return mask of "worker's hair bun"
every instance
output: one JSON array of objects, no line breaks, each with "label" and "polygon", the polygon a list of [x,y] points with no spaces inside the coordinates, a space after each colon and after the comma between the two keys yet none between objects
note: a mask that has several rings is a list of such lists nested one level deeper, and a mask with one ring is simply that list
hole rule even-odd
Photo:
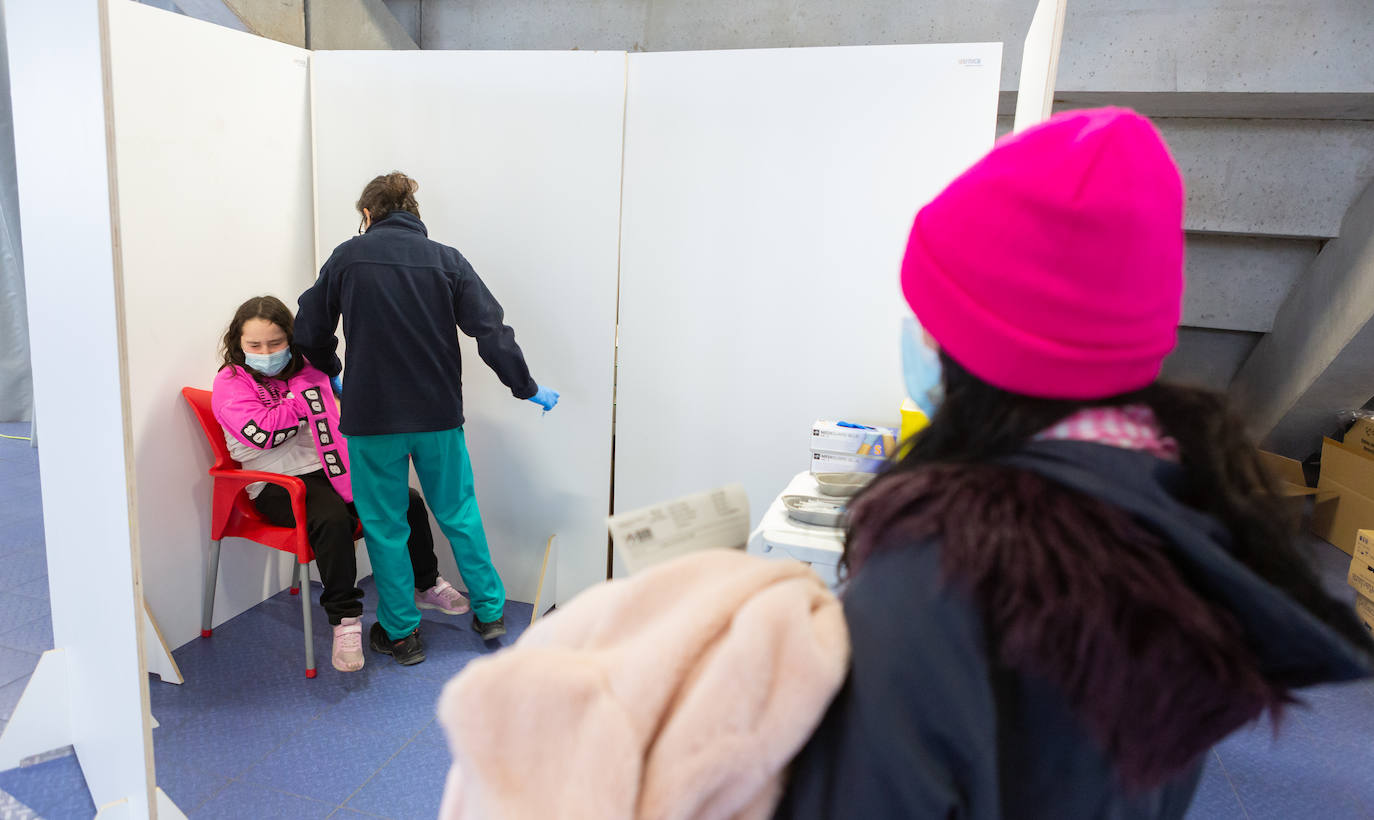
[{"label": "worker's hair bun", "polygon": [[372,221],[377,222],[398,211],[405,211],[419,217],[419,209],[415,194],[418,189],[417,181],[398,171],[394,171],[388,174],[377,176],[366,185],[355,206],[360,214],[366,209]]}]

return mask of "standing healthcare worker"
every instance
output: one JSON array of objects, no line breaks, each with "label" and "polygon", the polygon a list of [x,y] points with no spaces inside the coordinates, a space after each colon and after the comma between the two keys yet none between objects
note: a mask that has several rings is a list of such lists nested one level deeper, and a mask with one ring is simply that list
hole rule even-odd
[{"label": "standing healthcare worker", "polygon": [[1184,818],[1213,744],[1267,712],[1276,717],[1307,685],[1369,677],[1374,643],[1345,604],[1328,597],[1295,545],[1296,527],[1223,395],[1157,382],[1163,360],[1175,346],[1183,288],[1183,189],[1177,168],[1153,125],[1128,110],[1067,112],[1004,141],[920,211],[911,230],[901,275],[903,294],[932,343],[910,325],[903,350],[908,392],[933,412],[932,425],[853,503],[844,560],[851,577],[843,599],[852,642],[852,672],[809,743],[796,759],[777,818]]},{"label": "standing healthcare worker", "polygon": [[378,619],[371,628],[369,646],[407,666],[425,660],[407,544],[408,469],[412,459],[426,499],[450,545],[471,599],[474,629],[485,641],[504,636],[505,587],[493,565],[479,511],[463,427],[460,348],[455,326],[476,339],[480,356],[518,399],[527,399],[548,410],[556,405],[559,394],[534,382],[500,305],[458,250],[430,240],[415,198],[417,182],[397,171],[371,180],[355,204],[362,218],[360,235],[338,246],[322,268],[316,284],[300,296],[294,340],[314,366],[333,377],[341,372],[335,329],[342,316],[349,359],[340,428],[348,440],[355,502],[364,529],[379,598]]}]

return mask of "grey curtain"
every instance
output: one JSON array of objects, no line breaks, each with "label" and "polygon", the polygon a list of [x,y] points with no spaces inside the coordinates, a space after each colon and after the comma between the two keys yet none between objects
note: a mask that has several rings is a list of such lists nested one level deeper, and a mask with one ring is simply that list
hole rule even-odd
[{"label": "grey curtain", "polygon": [[32,406],[32,386],[24,280],[23,276],[13,126],[7,51],[4,29],[3,10],[0,8],[0,422],[29,420]]}]

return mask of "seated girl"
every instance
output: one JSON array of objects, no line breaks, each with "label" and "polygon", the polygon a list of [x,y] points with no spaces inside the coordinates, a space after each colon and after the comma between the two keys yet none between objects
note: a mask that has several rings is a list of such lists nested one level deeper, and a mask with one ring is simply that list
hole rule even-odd
[{"label": "seated girl", "polygon": [[[272,295],[251,298],[237,309],[222,342],[223,364],[213,384],[212,409],[224,430],[230,453],[245,469],[300,477],[306,488],[306,527],[324,589],[319,601],[334,628],[332,666],[343,672],[357,671],[364,666],[361,637],[362,590],[358,588],[354,535],[357,517],[352,501],[345,440],[337,431],[338,414],[329,379],[305,360],[292,346],[293,315],[286,305]],[[408,515],[411,533],[408,543],[415,584],[416,606],[455,615],[467,612],[470,606],[460,592],[439,576],[427,511],[419,493],[411,488]],[[296,524],[287,490],[278,485],[257,482],[246,489],[258,510],[274,525],[292,528]]]}]

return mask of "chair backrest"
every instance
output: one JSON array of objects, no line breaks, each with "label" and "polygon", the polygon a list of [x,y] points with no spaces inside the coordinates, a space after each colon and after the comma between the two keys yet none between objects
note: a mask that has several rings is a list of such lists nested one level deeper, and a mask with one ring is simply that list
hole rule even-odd
[{"label": "chair backrest", "polygon": [[211,391],[184,386],[181,393],[191,407],[205,434],[215,458],[214,469],[240,469],[241,465],[231,457],[224,435],[223,428],[214,416],[211,401]]}]

